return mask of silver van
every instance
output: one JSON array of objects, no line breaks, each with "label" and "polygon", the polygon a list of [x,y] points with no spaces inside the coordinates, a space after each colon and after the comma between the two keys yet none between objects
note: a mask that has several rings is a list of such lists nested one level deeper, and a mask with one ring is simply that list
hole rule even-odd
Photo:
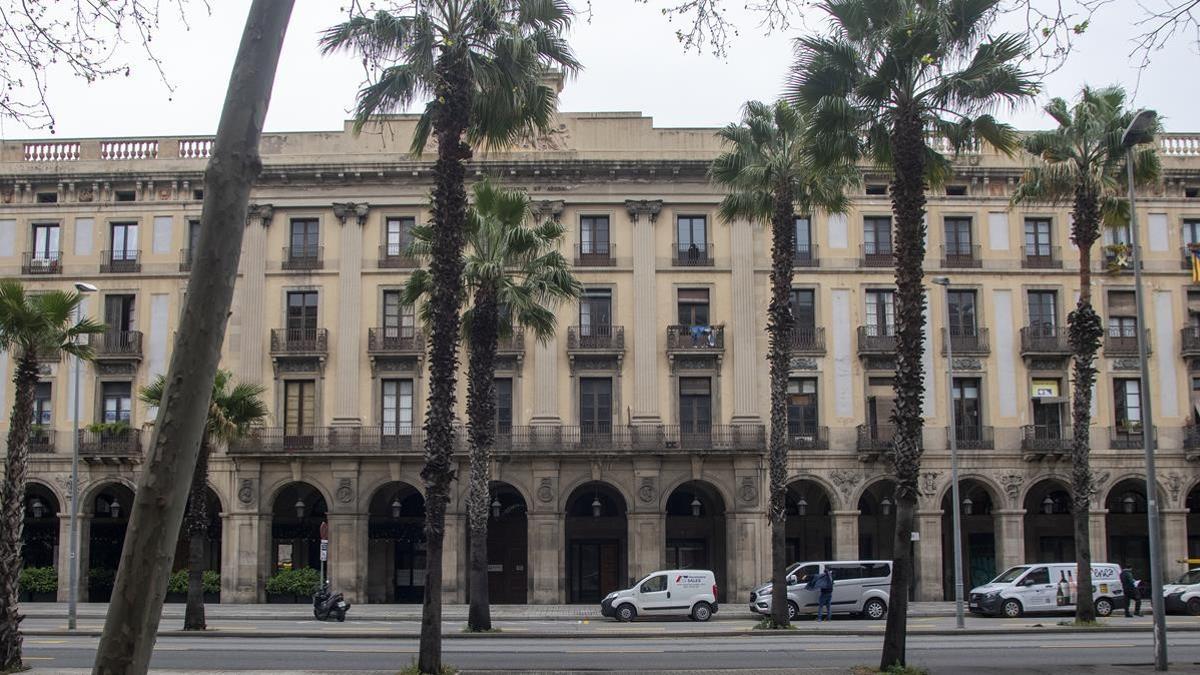
[{"label": "silver van", "polygon": [[[803,615],[811,615],[817,613],[819,590],[806,588],[808,581],[827,569],[832,573],[834,584],[831,606],[832,612],[860,615],[873,619],[881,619],[886,616],[891,582],[892,562],[884,560],[863,560],[859,561],[826,561],[795,563],[787,569],[788,617],[794,619]],[[771,583],[767,582],[753,590],[750,595],[749,608],[753,613],[768,615],[771,610]]]}]

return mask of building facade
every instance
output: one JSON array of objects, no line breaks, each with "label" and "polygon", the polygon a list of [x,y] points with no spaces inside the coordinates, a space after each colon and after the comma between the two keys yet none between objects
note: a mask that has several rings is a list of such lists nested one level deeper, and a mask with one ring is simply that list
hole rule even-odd
[{"label": "building facade", "polygon": [[[756,223],[718,219],[721,192],[707,181],[706,168],[720,148],[712,129],[662,129],[636,113],[561,114],[551,132],[506,152],[477,154],[469,173],[529,191],[537,215],[566,225],[564,248],[586,290],[581,299],[557,307],[559,331],[544,343],[518,333],[501,345],[497,377],[497,429],[489,552],[493,602],[591,602],[656,568],[696,566],[715,570],[725,602],[742,602],[751,587],[770,575],[766,508],[768,232]],[[420,602],[424,584],[421,422],[426,408],[425,332],[396,293],[417,263],[404,254],[411,226],[426,219],[432,160],[404,155],[415,118],[397,115],[364,130],[263,135],[263,174],[253,194],[222,362],[238,381],[262,384],[272,416],[265,426],[217,453],[212,460],[210,566],[221,573],[222,602],[263,602],[266,580],[280,568],[317,566],[320,523],[328,522],[332,583],[354,602]],[[961,508],[967,584],[979,583],[1012,563],[1074,559],[1068,486],[1071,388],[1065,324],[1078,293],[1078,263],[1065,206],[1008,204],[1028,157],[1008,158],[985,149],[957,156],[953,181],[929,194],[927,273],[951,277],[949,290],[931,286],[926,332],[924,457],[917,517],[915,598],[953,597],[949,509]],[[155,411],[138,400],[138,390],[166,370],[189,278],[204,188],[209,138],[4,142],[0,147],[0,274],[38,290],[95,284],[83,310],[109,327],[92,341],[97,359],[80,367],[80,432],[73,432],[73,360],[47,355],[37,395],[25,547],[26,564],[67,566],[69,491],[80,490],[81,597],[102,601],[109,589]],[[848,214],[810,214],[796,220],[792,378],[789,388],[789,559],[888,558],[893,544],[892,486],[885,461],[894,366],[892,234],[886,176],[866,171]],[[1147,290],[1145,327],[1137,325],[1122,232],[1108,232],[1095,271],[1095,299],[1106,324],[1091,432],[1097,491],[1090,508],[1093,560],[1121,562],[1148,575],[1142,451],[1142,400],[1154,397],[1166,571],[1175,575],[1186,556],[1200,556],[1200,436],[1193,431],[1200,371],[1200,286],[1193,286],[1185,246],[1200,241],[1200,136],[1170,134],[1160,138],[1166,180],[1139,203]],[[453,602],[466,597],[465,482],[457,480],[449,512],[444,591]],[[955,405],[962,503],[949,502],[948,405]],[[1141,392],[1135,335],[1151,339],[1149,392]],[[11,359],[0,360],[0,404],[12,405]],[[70,484],[72,443],[78,440],[83,461],[79,486]],[[953,346],[953,386],[947,389],[945,341]],[[459,416],[465,419],[465,384],[460,377]]]}]

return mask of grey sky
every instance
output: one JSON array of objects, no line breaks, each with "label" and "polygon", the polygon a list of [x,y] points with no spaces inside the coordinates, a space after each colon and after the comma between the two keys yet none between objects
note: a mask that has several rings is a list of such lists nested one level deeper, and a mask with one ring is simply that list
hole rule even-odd
[{"label": "grey sky", "polygon": [[[770,99],[778,94],[791,61],[791,34],[762,35],[754,15],[743,12],[740,0],[729,1],[729,12],[743,27],[725,59],[683,51],[673,35],[676,27],[658,12],[664,1],[652,0],[648,7],[629,0],[595,0],[591,23],[578,23],[571,40],[586,70],[565,89],[560,108],[566,111],[640,111],[654,118],[657,126],[719,126],[735,118],[740,105],[749,98]],[[189,30],[171,20],[154,42],[176,91],[172,99],[149,64],[137,63],[131,76],[88,85],[61,72],[51,72],[50,99],[59,122],[57,137],[134,136],[213,134],[249,0],[211,0],[213,13],[192,12]],[[340,129],[363,74],[357,62],[350,56],[322,57],[316,52],[316,33],[340,19],[339,0],[297,0],[266,126],[267,132]],[[1079,40],[1069,62],[1045,81],[1046,94],[1071,97],[1082,84],[1102,85],[1119,82],[1132,89],[1138,74],[1129,64],[1129,37],[1134,33],[1124,0],[1102,14]],[[1193,45],[1181,37],[1157,54],[1143,75],[1135,104],[1157,108],[1171,131],[1200,131],[1200,94],[1193,85],[1200,60]],[[1048,123],[1036,105],[1001,116],[1022,128],[1044,127]],[[31,131],[7,119],[0,130],[4,138],[49,137],[47,130]]]}]

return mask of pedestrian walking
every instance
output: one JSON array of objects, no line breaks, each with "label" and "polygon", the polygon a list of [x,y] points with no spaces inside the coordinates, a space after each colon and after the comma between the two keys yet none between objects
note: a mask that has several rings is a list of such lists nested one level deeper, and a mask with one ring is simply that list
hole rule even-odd
[{"label": "pedestrian walking", "polygon": [[1119,578],[1121,583],[1123,592],[1126,597],[1125,616],[1130,619],[1132,616],[1129,605],[1133,604],[1136,616],[1141,617],[1141,596],[1138,586],[1138,582],[1134,579],[1131,568],[1124,568],[1121,573]]},{"label": "pedestrian walking", "polygon": [[832,617],[831,606],[832,592],[834,584],[831,570],[827,568],[819,575],[814,580],[813,585],[819,594],[818,605],[818,611],[817,622],[822,621],[823,614],[826,621],[831,621]]}]

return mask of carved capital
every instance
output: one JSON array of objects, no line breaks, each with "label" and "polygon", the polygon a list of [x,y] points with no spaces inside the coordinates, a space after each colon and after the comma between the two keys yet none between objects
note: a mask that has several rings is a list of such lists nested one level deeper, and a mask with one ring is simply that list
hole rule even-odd
[{"label": "carved capital", "polygon": [[542,200],[531,202],[530,208],[534,216],[537,220],[552,220],[558,223],[565,208],[565,200]]},{"label": "carved capital", "polygon": [[248,208],[248,214],[247,218],[248,222],[257,219],[262,227],[268,227],[272,219],[274,210],[273,205],[269,204],[261,204],[251,203]]},{"label": "carved capital", "polygon": [[332,206],[334,214],[343,226],[348,218],[352,216],[356,218],[357,223],[360,227],[365,225],[366,219],[370,209],[369,203],[340,202],[334,202]]},{"label": "carved capital", "polygon": [[654,223],[661,210],[663,204],[662,200],[625,200],[625,206],[630,216],[635,223],[639,222],[641,215],[647,216],[650,223]]}]

